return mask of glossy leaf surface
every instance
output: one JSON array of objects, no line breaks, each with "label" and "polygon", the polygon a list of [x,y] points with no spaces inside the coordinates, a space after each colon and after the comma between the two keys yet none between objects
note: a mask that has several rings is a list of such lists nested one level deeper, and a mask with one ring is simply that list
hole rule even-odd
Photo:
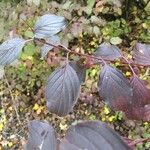
[{"label": "glossy leaf surface", "polygon": [[17,59],[20,54],[25,43],[25,40],[24,40],[20,38],[14,38],[10,39],[6,41],[0,45],[0,65],[7,65],[11,63],[16,59]]},{"label": "glossy leaf surface", "polygon": [[28,126],[29,132],[28,142],[27,142],[25,150],[56,150],[57,148],[57,140],[55,136],[55,132],[52,126],[50,126],[47,122],[43,122],[35,120],[34,120],[30,122]]},{"label": "glossy leaf surface", "polygon": [[63,29],[65,28],[66,23],[65,18],[61,16],[57,16],[53,14],[47,14],[42,16],[41,16],[37,22],[36,23],[34,29],[35,38],[48,38],[58,33]]},{"label": "glossy leaf surface", "polygon": [[100,80],[98,84],[99,91],[100,95],[107,104],[108,102],[108,105],[116,109],[116,110],[120,110],[124,111],[128,109],[128,104],[129,106],[132,102],[132,97],[133,93],[129,83],[128,81],[119,70],[108,65],[104,65],[101,71],[100,76]]},{"label": "glossy leaf surface", "polygon": [[109,44],[111,43],[102,43],[97,49],[95,53],[96,56],[98,57],[99,56],[104,59],[110,60],[114,60],[121,57],[121,52],[120,50],[117,46],[113,45]]},{"label": "glossy leaf surface", "polygon": [[115,132],[104,123],[99,121],[85,121],[87,122],[78,123],[77,125],[73,126],[70,127],[65,137],[65,138],[60,145],[60,150],[100,150],[130,150],[130,149],[120,138]]},{"label": "glossy leaf surface", "polygon": [[146,66],[150,66],[150,44],[147,44],[137,43],[134,49],[134,57],[135,63]]},{"label": "glossy leaf surface", "polygon": [[48,83],[46,87],[46,93],[47,105],[50,111],[60,116],[64,116],[68,114],[72,109],[78,98],[80,89],[80,83],[77,75],[73,68],[68,64],[65,65],[55,70],[50,76],[48,80]]}]

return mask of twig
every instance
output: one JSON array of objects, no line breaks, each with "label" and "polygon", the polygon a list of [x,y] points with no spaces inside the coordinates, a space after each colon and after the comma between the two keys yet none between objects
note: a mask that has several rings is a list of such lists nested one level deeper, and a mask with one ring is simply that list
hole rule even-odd
[{"label": "twig", "polygon": [[[111,60],[104,58],[102,58],[98,56],[98,57],[93,55],[85,54],[79,52],[73,51],[62,45],[55,45],[51,43],[49,43],[43,40],[37,39],[35,38],[34,40],[41,42],[41,43],[49,45],[55,47],[53,48],[61,49],[67,52],[69,52],[76,55],[86,57],[97,60],[102,61],[104,64],[105,60],[107,62],[116,62],[116,60]],[[138,64],[134,62],[130,62],[126,60],[128,59],[124,60],[126,61],[120,60],[122,64],[125,64],[132,68],[132,66],[140,66],[147,67],[144,65]],[[134,70],[131,71],[134,72]]]},{"label": "twig", "polygon": [[128,144],[129,146],[133,146],[138,144],[141,143],[146,142],[150,140],[150,138],[146,138],[142,139],[138,139]]},{"label": "twig", "polygon": [[16,115],[17,119],[19,123],[20,125],[21,123],[20,118],[17,108],[15,104],[15,99],[11,90],[11,87],[9,83],[5,74],[4,73],[5,81],[6,83],[10,94],[13,105]]},{"label": "twig", "polygon": [[132,72],[133,75],[136,76],[136,74],[133,69],[131,65],[130,64],[130,63],[127,58],[122,55],[122,57],[127,63],[129,67]]},{"label": "twig", "polygon": [[150,70],[149,66],[146,70],[145,74],[142,76],[142,80],[143,79],[148,76],[149,76]]}]

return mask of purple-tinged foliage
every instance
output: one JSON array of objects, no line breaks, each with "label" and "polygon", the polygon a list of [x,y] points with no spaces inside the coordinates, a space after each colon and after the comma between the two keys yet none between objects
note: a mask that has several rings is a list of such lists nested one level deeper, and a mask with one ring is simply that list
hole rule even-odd
[{"label": "purple-tinged foliage", "polygon": [[57,150],[57,141],[56,137],[55,132],[52,126],[50,126],[47,122],[43,122],[35,120],[32,121],[31,120],[28,126],[29,132],[29,134],[28,141],[25,147],[25,150]]},{"label": "purple-tinged foliage", "polygon": [[150,105],[146,105],[143,107],[139,107],[129,106],[129,110],[131,110],[127,112],[126,110],[125,113],[128,119],[135,120],[144,120],[142,121],[150,122]]},{"label": "purple-tinged foliage", "polygon": [[4,66],[9,64],[13,62],[14,60],[18,58],[18,57],[21,53],[22,49],[23,48],[25,44],[25,40],[21,38],[11,38],[13,39],[9,39],[1,44],[0,47],[0,65]]},{"label": "purple-tinged foliage", "polygon": [[48,38],[58,33],[65,28],[66,24],[66,22],[65,18],[61,16],[57,16],[53,14],[48,14],[41,16],[37,22],[36,23],[34,29],[34,35],[35,33],[34,37],[37,38],[41,39],[44,38]]},{"label": "purple-tinged foliage", "polygon": [[150,91],[146,86],[143,80],[139,79],[138,76],[134,75],[131,79],[130,83],[133,90],[132,106],[135,107],[142,107],[147,104],[150,104]]},{"label": "purple-tinged foliage", "polygon": [[[48,53],[49,51],[53,49],[53,46],[47,45],[49,44],[44,44],[41,48],[41,59],[45,59],[44,58]],[[56,46],[60,44],[60,38],[56,35],[54,36],[49,37],[51,38],[46,39],[46,43],[50,43]]]},{"label": "purple-tinged foliage", "polygon": [[58,143],[57,138],[55,132],[52,126],[51,127],[48,123],[35,120],[34,120],[29,123],[28,129],[29,127],[29,134],[28,141],[25,147],[25,150],[80,150],[109,150],[131,150],[125,142],[121,139],[119,135],[104,123],[100,121],[87,121],[81,122],[75,125],[72,125],[68,130],[66,136],[59,142]]},{"label": "purple-tinged foliage", "polygon": [[86,69],[83,65],[82,63],[81,65],[79,61],[72,61],[69,63],[71,67],[75,70],[78,76],[80,83],[81,83],[85,82],[86,74]]},{"label": "purple-tinged foliage", "polygon": [[60,150],[80,150],[78,149],[85,150],[131,150],[113,130],[107,126],[108,125],[104,123],[99,121],[87,121],[79,123],[77,125],[71,126],[68,130],[66,135],[64,139],[60,145]]},{"label": "purple-tinged foliage", "polygon": [[121,52],[120,50],[117,46],[113,45],[109,44],[111,43],[102,43],[97,49],[95,53],[95,56],[99,57],[97,56],[99,56],[104,59],[110,60],[114,60],[121,57]]},{"label": "purple-tinged foliage", "polygon": [[134,49],[134,54],[133,55],[135,63],[140,65],[149,66],[150,66],[150,44],[147,44],[137,43]]},{"label": "purple-tinged foliage", "polygon": [[133,93],[129,83],[128,81],[118,69],[114,68],[109,65],[105,64],[102,68],[100,75],[99,84],[98,82],[99,93],[100,95],[103,99],[108,105],[116,110],[120,110],[125,111],[128,109],[128,105],[131,105],[132,101],[132,97]]},{"label": "purple-tinged foliage", "polygon": [[76,73],[74,69],[73,69],[68,63],[63,66],[55,70],[50,76],[48,80],[48,84],[46,86],[46,91],[47,107],[49,108],[50,112],[52,112],[60,116],[64,116],[68,114],[72,109],[78,98],[80,90],[80,82]]},{"label": "purple-tinged foliage", "polygon": [[99,90],[100,95],[106,103],[115,110],[119,110],[124,112],[129,119],[137,120],[141,120],[150,121],[150,117],[149,112],[150,114],[150,107],[146,105],[149,104],[150,104],[150,91],[146,86],[144,82],[140,79],[139,79],[137,75],[133,75],[133,77],[131,77],[130,84],[128,81],[119,70],[108,65],[104,65],[104,66],[101,71],[100,78],[100,80],[98,84]]},{"label": "purple-tinged foliage", "polygon": [[132,76],[130,82],[133,92],[132,102],[131,105],[128,105],[128,110],[126,110],[124,111],[128,119],[137,120],[139,120],[150,121],[150,105],[146,105],[149,104],[150,104],[150,91],[146,86],[144,81],[140,79],[139,79],[137,75],[133,75],[133,78]]}]

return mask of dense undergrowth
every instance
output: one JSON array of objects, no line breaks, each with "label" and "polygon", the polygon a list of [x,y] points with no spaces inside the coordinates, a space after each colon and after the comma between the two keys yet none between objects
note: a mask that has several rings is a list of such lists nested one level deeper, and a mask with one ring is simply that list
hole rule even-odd
[{"label": "dense undergrowth", "polygon": [[[123,136],[131,139],[150,138],[150,124],[147,122],[129,120],[120,112],[114,112],[109,108],[103,102],[99,103],[100,99],[97,92],[96,83],[99,71],[98,67],[96,65],[87,71],[86,82],[82,87],[80,98],[80,105],[79,103],[75,106],[74,111],[64,118],[60,118],[53,114],[49,113],[45,105],[44,92],[44,86],[48,76],[64,59],[64,54],[61,52],[57,55],[58,49],[53,52],[49,52],[45,62],[40,59],[40,54],[39,43],[31,43],[25,47],[19,60],[6,68],[6,76],[11,88],[7,86],[5,79],[0,81],[0,97],[1,101],[0,110],[0,149],[21,149],[27,136],[27,121],[34,119],[45,119],[52,123],[62,136],[72,122],[76,122],[79,120],[101,120],[107,122],[117,131]],[[40,5],[32,4],[28,0],[28,5],[25,0],[18,3],[7,2],[2,0],[0,3],[0,27],[0,41],[3,42],[8,36],[12,37],[18,34],[22,35],[25,39],[32,37],[33,34],[31,29],[36,20],[39,16],[48,12],[63,16],[68,19],[68,26],[63,33],[59,33],[62,38],[61,43],[78,52],[91,54],[101,42],[106,41],[119,46],[124,51],[128,53],[128,57],[130,58],[132,53],[131,48],[137,41],[147,43],[150,41],[150,4],[147,0],[142,8],[134,2],[130,7],[127,15],[126,13],[126,7],[118,0],[114,2],[112,1],[105,3],[105,1],[88,1],[87,3],[83,1],[63,1],[50,1],[42,0]],[[130,77],[131,73],[128,67],[122,66],[118,60],[114,65],[123,71],[126,76]],[[140,70],[140,74],[141,78],[146,79],[150,82],[148,69],[141,67]],[[11,99],[12,94],[15,99],[15,104],[18,110],[21,124],[18,123]],[[136,145],[136,149],[148,149],[150,146],[150,142],[145,143],[140,143]],[[74,60],[77,56],[72,56]],[[11,96],[8,87],[11,90]]]}]

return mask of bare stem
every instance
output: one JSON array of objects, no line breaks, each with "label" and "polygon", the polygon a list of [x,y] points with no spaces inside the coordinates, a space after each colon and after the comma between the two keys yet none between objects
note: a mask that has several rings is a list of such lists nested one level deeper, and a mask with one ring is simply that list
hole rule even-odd
[{"label": "bare stem", "polygon": [[52,46],[55,48],[61,49],[65,51],[76,55],[81,56],[92,58],[103,62],[105,65],[106,63],[106,61],[110,61],[111,60],[102,59],[104,58],[93,56],[95,55],[84,54],[79,52],[73,51],[62,45],[56,45],[49,43],[48,43],[45,41],[39,40],[41,39],[36,39],[36,40],[41,42],[42,43]]},{"label": "bare stem", "polygon": [[[97,60],[102,61],[105,65],[107,61],[108,62],[115,62],[115,60],[110,60],[105,58],[97,57],[93,55],[85,54],[79,52],[73,51],[62,45],[55,45],[51,43],[49,43],[45,41],[38,39],[34,39],[44,44],[46,44],[54,47],[55,48],[61,49],[67,52],[80,56],[86,57]],[[129,66],[133,74],[136,75],[132,67],[133,66],[142,66],[146,67],[144,65],[140,65],[135,63],[136,62],[130,62],[123,56],[122,58],[126,61],[122,61],[122,64],[125,64]]]},{"label": "bare stem", "polygon": [[11,87],[9,83],[5,74],[4,73],[5,81],[6,83],[10,94],[13,106],[16,114],[17,119],[19,123],[20,125],[21,123],[20,118],[17,108],[15,104],[15,99],[11,90]]},{"label": "bare stem", "polygon": [[133,74],[133,75],[137,75],[136,74],[133,69],[131,65],[130,64],[130,63],[127,58],[125,58],[122,54],[122,57],[127,63]]},{"label": "bare stem", "polygon": [[68,64],[69,56],[70,52],[67,52],[67,58],[66,59]]},{"label": "bare stem", "polygon": [[138,139],[128,144],[129,146],[133,146],[138,144],[141,143],[146,142],[150,140],[150,138],[146,138],[142,139]]},{"label": "bare stem", "polygon": [[148,76],[149,76],[150,70],[149,66],[146,70],[145,74],[142,76],[142,80],[143,79]]},{"label": "bare stem", "polygon": [[25,41],[26,43],[34,40],[34,38],[30,38],[32,39],[29,39]]}]

